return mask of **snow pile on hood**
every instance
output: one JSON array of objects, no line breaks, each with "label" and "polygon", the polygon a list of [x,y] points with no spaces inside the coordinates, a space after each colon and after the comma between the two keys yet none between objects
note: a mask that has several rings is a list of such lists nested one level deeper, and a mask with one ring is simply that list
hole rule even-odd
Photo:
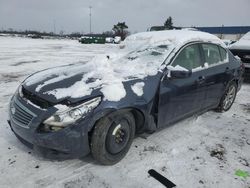
[{"label": "snow pile on hood", "polygon": [[[43,71],[33,75],[24,82],[28,86],[40,83],[40,84],[36,86],[36,92],[40,92],[45,86],[71,77],[77,74],[82,74],[82,78],[69,87],[63,88],[55,88],[52,90],[43,92],[46,94],[53,95],[55,98],[60,99],[69,97],[78,98],[85,96],[90,95],[94,89],[100,88],[100,90],[103,94],[105,100],[114,101],[118,101],[126,96],[126,92],[122,82],[132,79],[138,79],[142,80],[146,77],[156,75],[160,69],[165,60],[170,56],[171,52],[177,51],[182,45],[192,41],[198,41],[213,42],[221,45],[225,45],[216,36],[201,32],[193,31],[183,31],[180,30],[176,31],[170,31],[148,32],[136,34],[127,38],[122,45],[122,49],[118,49],[113,52],[113,54],[103,55],[97,56],[90,61],[79,65],[55,68]],[[142,92],[144,84],[135,85],[133,90],[138,96],[142,95]]]},{"label": "snow pile on hood", "polygon": [[238,41],[230,46],[230,49],[241,49],[250,50],[250,32],[247,33]]}]

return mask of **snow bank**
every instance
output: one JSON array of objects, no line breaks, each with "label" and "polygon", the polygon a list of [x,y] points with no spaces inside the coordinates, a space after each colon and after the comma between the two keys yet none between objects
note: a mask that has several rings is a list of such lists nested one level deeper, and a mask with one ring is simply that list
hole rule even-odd
[{"label": "snow bank", "polygon": [[[148,32],[132,35],[126,39],[123,44],[123,49],[117,49],[111,54],[97,56],[90,61],[73,67],[68,66],[51,69],[33,75],[26,80],[25,84],[29,86],[34,84],[41,83],[36,88],[36,92],[38,92],[45,86],[73,76],[77,74],[83,73],[81,80],[76,82],[71,86],[67,88],[56,88],[50,91],[44,93],[55,96],[58,99],[69,97],[75,98],[79,98],[83,96],[90,95],[94,89],[99,88],[103,94],[105,99],[111,101],[118,101],[126,96],[126,92],[122,83],[133,78],[143,79],[148,76],[156,75],[161,68],[161,66],[164,62],[174,50],[177,50],[185,44],[192,41],[198,41],[213,42],[221,45],[225,44],[215,36],[210,34],[197,31],[187,31],[179,30],[177,31],[170,31]],[[141,89],[138,89],[138,85],[134,87],[136,94],[141,94]],[[95,80],[88,83],[89,79]]]}]

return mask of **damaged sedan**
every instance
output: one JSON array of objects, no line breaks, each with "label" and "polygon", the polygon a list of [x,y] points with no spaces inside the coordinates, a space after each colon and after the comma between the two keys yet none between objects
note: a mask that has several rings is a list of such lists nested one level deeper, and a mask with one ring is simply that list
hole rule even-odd
[{"label": "damaged sedan", "polygon": [[229,110],[235,99],[237,92],[241,87],[243,70],[241,62],[235,58],[220,39],[210,34],[197,31],[165,31],[138,33],[130,36],[112,53],[97,56],[88,62],[82,62],[72,65],[57,67],[41,71],[31,75],[23,81],[10,101],[9,110],[9,125],[19,140],[28,145],[59,152],[76,157],[84,156],[90,153],[96,160],[105,165],[111,165],[120,161],[127,153],[136,134],[147,132],[153,132],[192,115],[214,109],[220,112]]}]

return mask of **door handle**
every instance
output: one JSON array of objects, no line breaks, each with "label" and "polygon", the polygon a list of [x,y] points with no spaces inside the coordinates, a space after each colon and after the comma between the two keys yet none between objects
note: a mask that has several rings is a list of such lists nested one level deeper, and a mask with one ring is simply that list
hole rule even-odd
[{"label": "door handle", "polygon": [[198,84],[200,85],[204,83],[205,83],[205,76],[200,76],[197,81]]},{"label": "door handle", "polygon": [[230,71],[229,67],[226,67],[225,72],[225,73],[229,73]]}]

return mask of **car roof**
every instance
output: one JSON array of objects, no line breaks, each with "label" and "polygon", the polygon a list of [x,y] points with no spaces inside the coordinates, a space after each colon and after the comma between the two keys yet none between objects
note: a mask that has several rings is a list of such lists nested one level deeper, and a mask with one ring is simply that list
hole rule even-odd
[{"label": "car roof", "polygon": [[161,31],[145,32],[134,34],[129,37],[124,41],[128,43],[133,42],[146,41],[152,45],[157,44],[163,42],[167,42],[172,44],[176,46],[181,46],[187,43],[194,42],[209,42],[221,45],[221,46],[225,47],[225,45],[217,36],[204,32],[199,31],[181,30],[164,30],[166,31]]}]

